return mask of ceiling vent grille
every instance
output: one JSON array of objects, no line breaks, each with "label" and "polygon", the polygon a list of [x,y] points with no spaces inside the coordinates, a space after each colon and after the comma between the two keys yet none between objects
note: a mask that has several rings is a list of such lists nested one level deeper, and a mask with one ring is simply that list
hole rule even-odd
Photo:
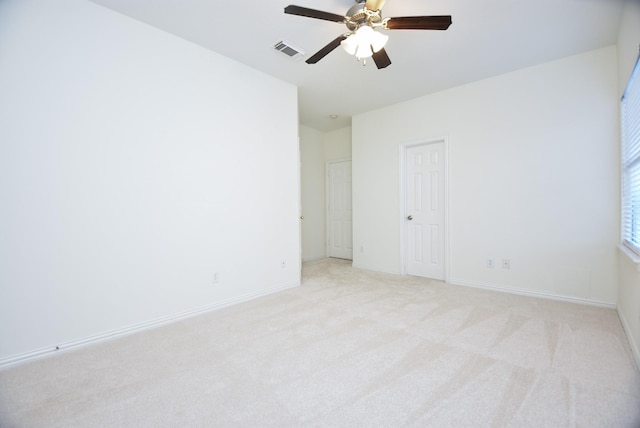
[{"label": "ceiling vent grille", "polygon": [[274,48],[279,51],[286,55],[290,58],[296,60],[302,57],[305,53],[300,49],[283,40],[281,40],[273,44]]}]

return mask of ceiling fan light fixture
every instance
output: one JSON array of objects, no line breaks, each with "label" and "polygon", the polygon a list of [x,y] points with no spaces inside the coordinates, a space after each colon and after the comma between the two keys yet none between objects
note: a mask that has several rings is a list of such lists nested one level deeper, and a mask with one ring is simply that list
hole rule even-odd
[{"label": "ceiling fan light fixture", "polygon": [[357,36],[356,38],[355,34],[352,34],[349,36],[341,42],[341,45],[346,52],[350,55],[355,55],[358,45],[357,40]]},{"label": "ceiling fan light fixture", "polygon": [[367,58],[372,56],[374,52],[380,51],[386,44],[388,40],[388,36],[376,31],[368,25],[362,25],[353,33],[340,43],[348,54],[356,56],[358,58]]},{"label": "ceiling fan light fixture", "polygon": [[355,56],[358,59],[362,59],[371,57],[373,54],[373,52],[370,45],[366,44],[363,43],[358,45]]}]

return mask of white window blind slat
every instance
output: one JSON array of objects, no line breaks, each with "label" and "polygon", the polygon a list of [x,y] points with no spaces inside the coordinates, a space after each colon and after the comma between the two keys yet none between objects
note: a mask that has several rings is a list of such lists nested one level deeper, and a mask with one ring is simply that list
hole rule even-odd
[{"label": "white window blind slat", "polygon": [[640,255],[640,79],[639,75],[640,57],[635,66],[621,101],[622,169],[622,242],[633,251]]}]

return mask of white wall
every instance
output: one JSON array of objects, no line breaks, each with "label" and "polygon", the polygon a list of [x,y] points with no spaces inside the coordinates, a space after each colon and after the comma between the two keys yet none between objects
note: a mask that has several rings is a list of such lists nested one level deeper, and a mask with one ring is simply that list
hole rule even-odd
[{"label": "white wall", "polygon": [[351,135],[352,131],[351,127],[346,127],[334,131],[326,132],[323,139],[324,143],[324,156],[326,161],[339,160],[346,160],[351,159],[351,154],[352,146]]},{"label": "white wall", "polygon": [[[17,0],[0,2],[0,248],[0,363],[79,341],[86,341],[163,319],[299,284],[299,203],[296,88],[199,47],[84,0]],[[219,272],[219,283],[212,284],[213,272]]]},{"label": "white wall", "polygon": [[[637,263],[631,262],[633,261],[622,252],[619,256],[619,268],[620,280],[618,290],[618,312],[624,325],[637,362],[640,367],[640,274]],[[623,93],[638,55],[638,48],[640,44],[640,1],[630,0],[626,3],[618,39],[619,96]]]},{"label": "white wall", "polygon": [[[613,304],[616,300],[616,252],[618,221],[618,115],[615,47],[609,47],[488,79],[353,117],[354,249],[364,245],[365,251],[354,253],[354,266],[394,273],[401,272],[400,249],[400,220],[404,215],[400,209],[399,172],[399,144],[447,136],[449,147],[449,281],[460,284],[500,287],[527,292],[583,299]],[[486,268],[487,258],[511,259],[511,270]]]}]

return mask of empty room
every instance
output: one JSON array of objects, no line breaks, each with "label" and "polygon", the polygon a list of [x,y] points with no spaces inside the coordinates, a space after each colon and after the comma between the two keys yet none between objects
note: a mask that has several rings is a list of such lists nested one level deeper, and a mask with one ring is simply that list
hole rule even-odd
[{"label": "empty room", "polygon": [[0,0],[0,427],[640,427],[640,0],[360,0],[296,1]]}]

